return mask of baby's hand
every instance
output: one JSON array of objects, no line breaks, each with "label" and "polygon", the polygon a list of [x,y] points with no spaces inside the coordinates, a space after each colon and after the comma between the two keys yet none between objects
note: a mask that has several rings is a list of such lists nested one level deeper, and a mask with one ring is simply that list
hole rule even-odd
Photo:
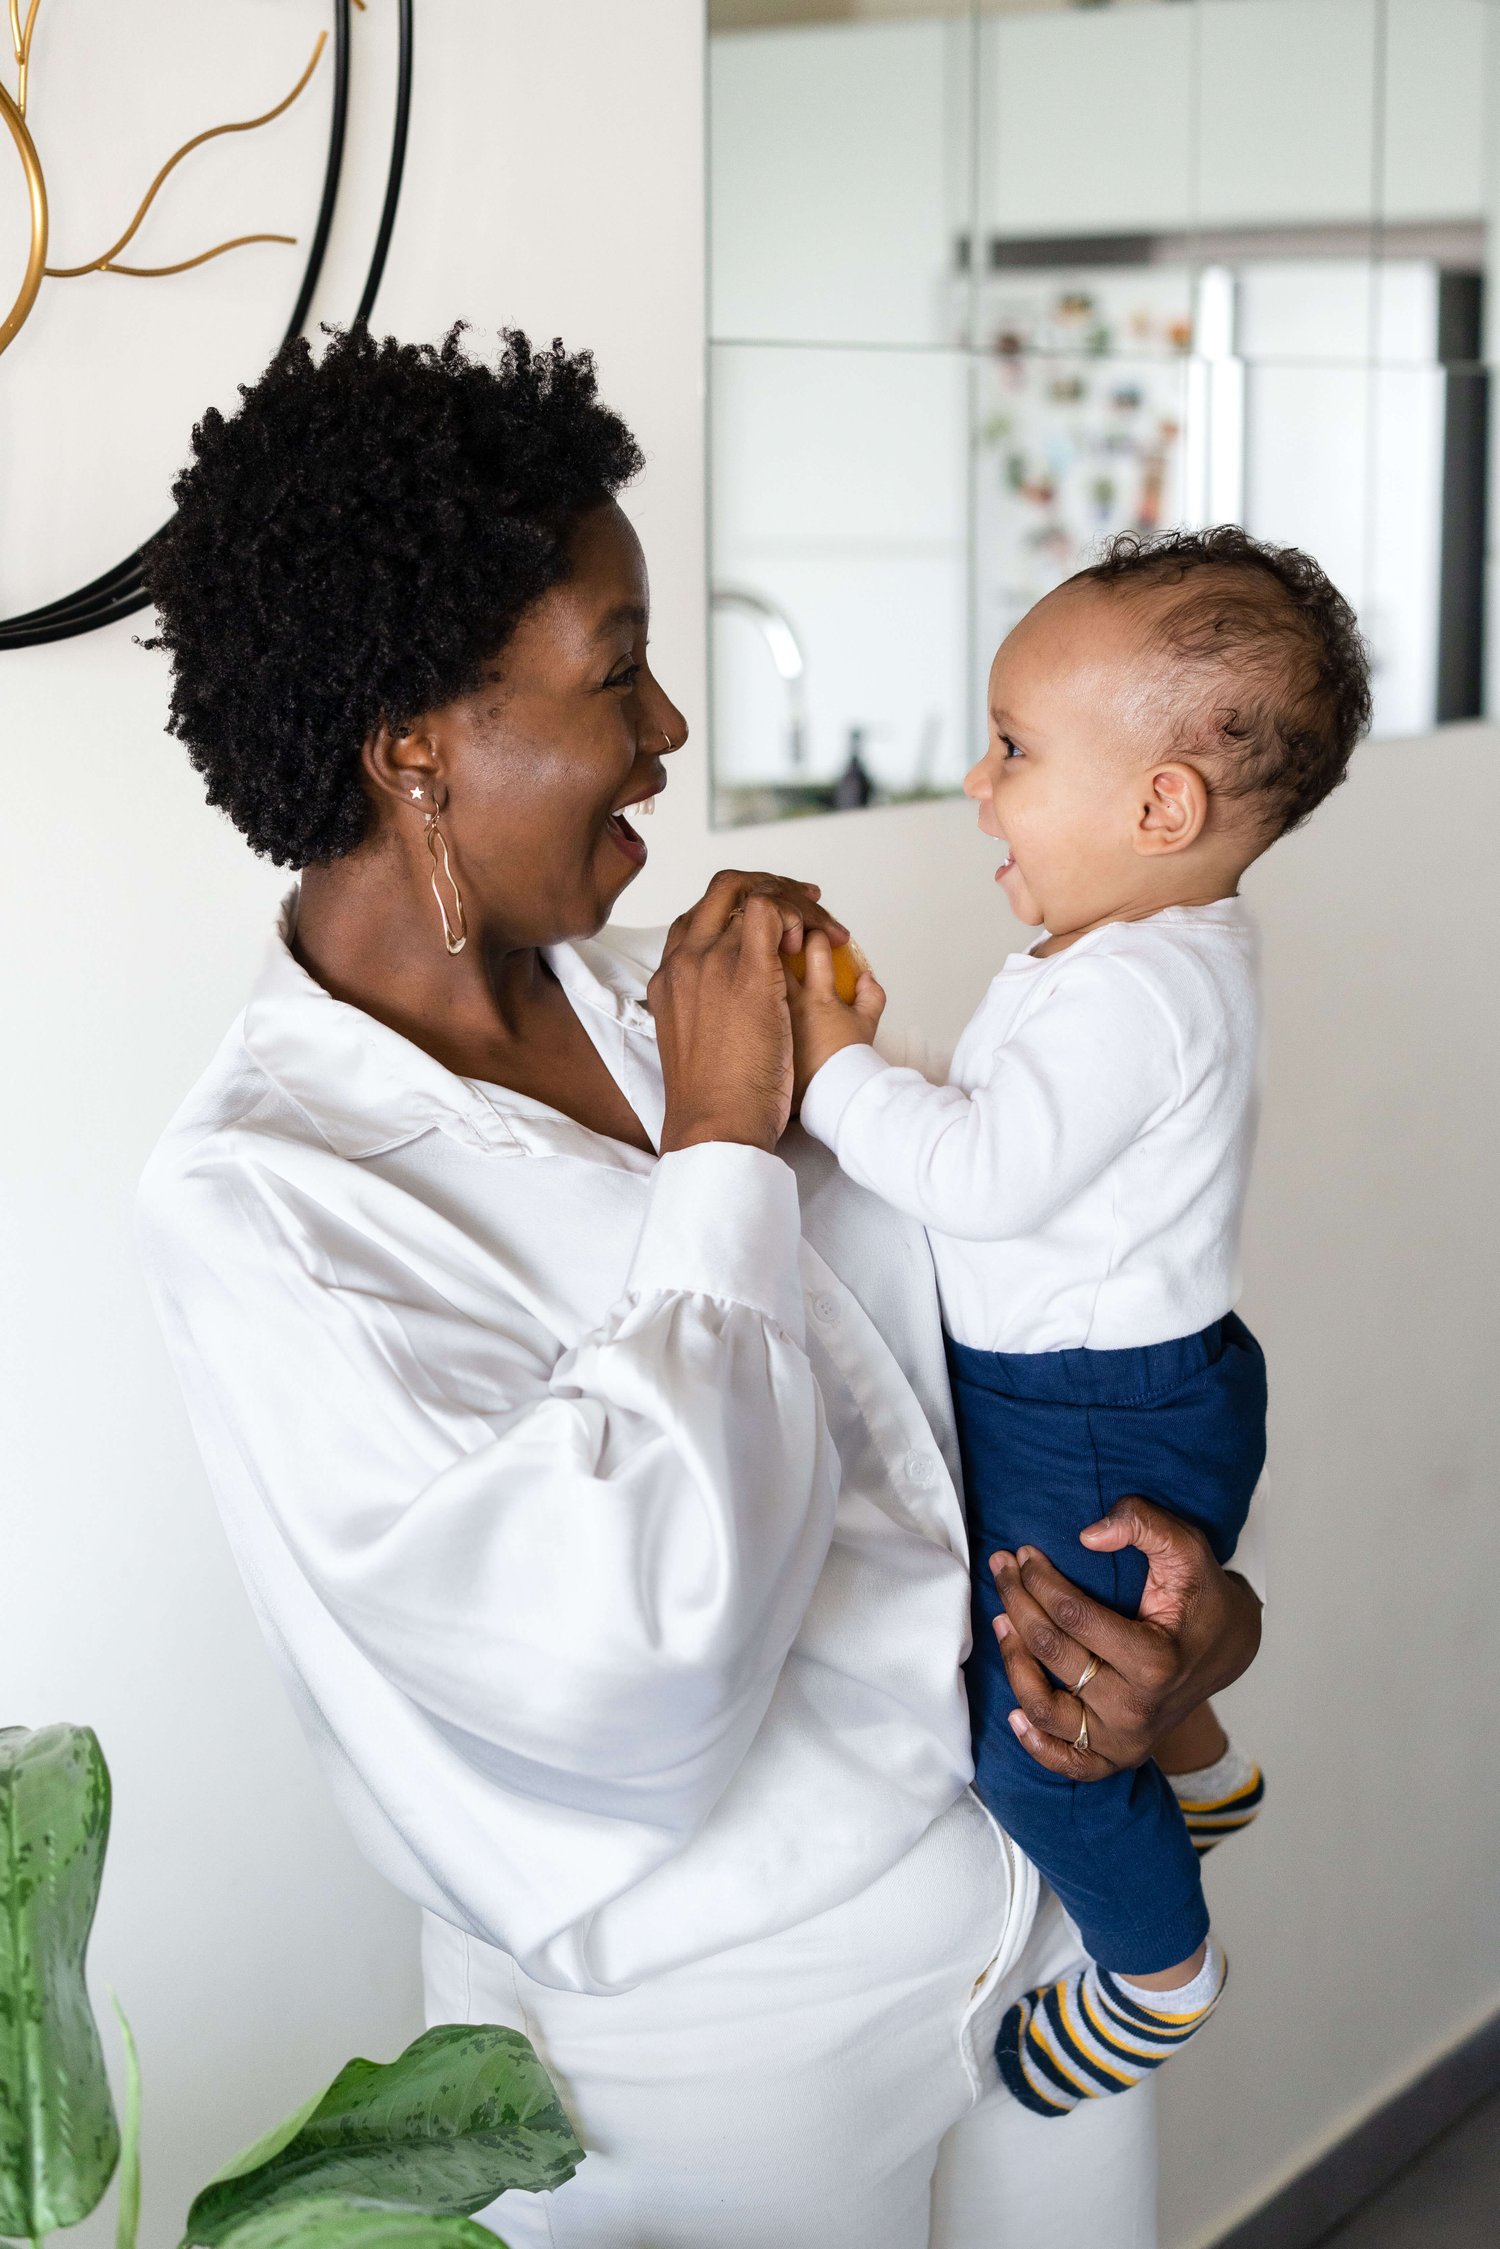
[{"label": "baby's hand", "polygon": [[794,1042],[794,1111],[799,1107],[809,1081],[829,1058],[845,1046],[872,1043],[886,1003],[886,995],[868,968],[862,972],[851,1005],[844,1004],[836,993],[832,949],[826,935],[810,929],[806,941],[804,982],[787,969],[786,979]]}]

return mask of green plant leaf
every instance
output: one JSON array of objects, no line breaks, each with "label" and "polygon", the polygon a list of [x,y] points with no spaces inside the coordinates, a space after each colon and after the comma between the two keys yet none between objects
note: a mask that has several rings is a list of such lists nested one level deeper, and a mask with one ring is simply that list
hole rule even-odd
[{"label": "green plant leaf", "polygon": [[495,2234],[464,2217],[411,2210],[348,2197],[317,2196],[277,2204],[238,2223],[225,2238],[225,2249],[505,2249]]},{"label": "green plant leaf", "polygon": [[0,1729],[0,2233],[31,2238],[78,2223],[99,2203],[116,2165],[120,2140],[98,2032],[87,1995],[84,1964],[103,1868],[110,1818],[110,1779],[97,1739],[90,1729],[59,1725],[35,1732],[19,1728]]},{"label": "green plant leaf", "polygon": [[231,2164],[193,2201],[184,2240],[200,2249],[215,2249],[243,2219],[298,2198],[340,2196],[454,2216],[472,2214],[509,2189],[546,2190],[571,2177],[584,2152],[530,2043],[518,2031],[491,2025],[451,2025],[430,2028],[392,2063],[348,2062],[327,2091]]},{"label": "green plant leaf", "polygon": [[138,2053],[131,2027],[117,1997],[111,1992],[111,2000],[120,2030],[124,2055],[125,2099],[117,2204],[116,2249],[136,2249],[140,2215],[141,2181],[140,2154],[141,2085]]},{"label": "green plant leaf", "polygon": [[285,2119],[215,2173],[211,2184],[219,2184],[243,2177],[263,2169],[291,2143],[328,2097],[328,2091],[319,2091],[311,2096]]}]

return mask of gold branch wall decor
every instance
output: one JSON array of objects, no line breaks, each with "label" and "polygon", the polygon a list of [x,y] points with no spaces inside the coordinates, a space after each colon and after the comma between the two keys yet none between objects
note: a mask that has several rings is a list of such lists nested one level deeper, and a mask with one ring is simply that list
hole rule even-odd
[{"label": "gold branch wall decor", "polygon": [[[216,244],[193,256],[168,265],[150,266],[118,263],[119,255],[133,239],[170,174],[196,149],[221,136],[258,130],[286,112],[296,102],[314,75],[327,41],[327,33],[320,33],[306,67],[286,97],[258,117],[216,125],[193,136],[174,152],[159,169],[126,228],[104,252],[78,265],[48,265],[49,219],[45,172],[26,118],[33,39],[41,0],[31,0],[23,23],[20,0],[7,0],[10,38],[17,74],[15,95],[0,82],[0,112],[22,166],[29,204],[30,239],[24,276],[15,301],[0,325],[0,353],[8,346],[29,316],[44,278],[69,279],[103,271],[138,278],[159,278],[186,271],[241,247],[259,242],[293,245],[296,237],[272,233],[248,233]],[[362,10],[366,0],[354,0]]]},{"label": "gold branch wall decor", "polygon": [[0,326],[0,351],[4,350],[29,315],[43,277],[48,237],[48,211],[44,177],[37,151],[25,121],[31,43],[40,0],[31,0],[24,28],[20,18],[20,0],[9,0],[9,20],[12,46],[18,70],[17,93],[15,97],[0,83],[0,113],[15,144],[27,185],[30,222],[30,242],[25,272],[16,301]]}]

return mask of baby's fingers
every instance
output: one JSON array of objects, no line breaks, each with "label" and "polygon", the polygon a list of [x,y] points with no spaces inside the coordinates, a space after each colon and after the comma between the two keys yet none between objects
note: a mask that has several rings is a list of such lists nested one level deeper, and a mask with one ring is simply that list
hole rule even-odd
[{"label": "baby's fingers", "polygon": [[852,1003],[855,1014],[873,1032],[880,1022],[887,1003],[887,996],[871,972],[867,969],[861,973]]},{"label": "baby's fingers", "polygon": [[828,936],[819,929],[809,926],[806,934],[804,954],[805,989],[810,999],[833,1000],[837,998],[832,945]]}]

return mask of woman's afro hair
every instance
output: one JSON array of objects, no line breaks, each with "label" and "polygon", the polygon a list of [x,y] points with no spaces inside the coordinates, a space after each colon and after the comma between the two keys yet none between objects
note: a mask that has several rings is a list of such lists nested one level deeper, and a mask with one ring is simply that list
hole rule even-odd
[{"label": "woman's afro hair", "polygon": [[147,580],[174,675],[169,724],[206,780],[208,801],[223,808],[258,853],[292,868],[335,859],[361,843],[371,816],[360,778],[361,746],[382,722],[399,731],[422,712],[477,690],[525,610],[567,575],[569,539],[580,515],[611,497],[638,472],[642,457],[626,425],[598,400],[591,354],[534,350],[525,334],[507,330],[494,367],[467,354],[460,323],[435,347],[374,338],[364,326],[332,331],[319,358],[300,337],[284,346],[230,417],[211,409],[193,431],[193,459],[172,487],[178,514],[147,552]]}]

